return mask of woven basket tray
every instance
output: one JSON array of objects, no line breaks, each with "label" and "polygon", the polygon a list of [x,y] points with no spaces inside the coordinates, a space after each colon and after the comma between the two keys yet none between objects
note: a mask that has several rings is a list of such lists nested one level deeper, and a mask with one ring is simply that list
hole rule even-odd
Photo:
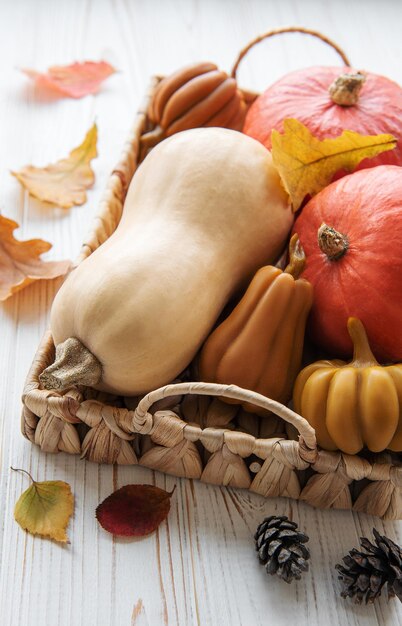
[{"label": "woven basket tray", "polygon": [[[51,335],[47,331],[38,349],[27,378],[23,394],[22,431],[25,437],[46,452],[66,452],[97,463],[138,464],[178,476],[201,480],[205,482],[249,489],[266,497],[285,496],[306,501],[315,507],[353,509],[389,519],[402,519],[402,466],[399,455],[388,453],[352,456],[338,452],[327,452],[317,448],[314,430],[305,419],[278,403],[253,392],[230,386],[190,382],[192,366],[176,381],[141,398],[122,398],[84,387],[74,387],[64,392],[41,389],[38,376],[54,361],[55,350]],[[124,149],[120,161],[111,174],[93,229],[83,247],[76,264],[85,259],[113,233],[120,219],[128,186],[146,151],[141,143],[141,135],[153,129],[147,117],[148,104],[159,79],[154,77]],[[238,405],[221,402],[219,396],[245,401],[269,410],[272,417],[261,418],[246,412]],[[257,96],[243,91],[248,104]],[[239,54],[239,61],[250,46]]]}]

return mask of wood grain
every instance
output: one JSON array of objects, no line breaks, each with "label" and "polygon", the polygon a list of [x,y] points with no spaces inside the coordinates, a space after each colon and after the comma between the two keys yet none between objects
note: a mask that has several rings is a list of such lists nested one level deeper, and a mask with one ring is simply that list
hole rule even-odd
[{"label": "wood grain", "polygon": [[[301,503],[279,499],[267,500],[253,494],[170,477],[139,467],[102,467],[65,455],[44,455],[22,438],[19,427],[20,396],[25,376],[47,323],[50,307],[58,282],[31,285],[0,307],[0,428],[1,436],[0,515],[0,605],[2,626],[193,626],[275,625],[402,626],[401,604],[381,599],[375,607],[356,607],[340,598],[335,563],[365,535],[370,535],[373,526],[402,543],[402,525],[342,511],[317,511]],[[98,203],[108,174],[112,169],[151,74],[171,72],[187,62],[210,59],[229,71],[239,49],[261,31],[285,25],[302,25],[321,30],[342,45],[356,67],[386,74],[398,82],[402,81],[400,37],[402,6],[397,0],[355,2],[348,0],[271,0],[147,0],[60,0],[53,2],[46,0],[0,0],[0,207],[3,214],[21,222],[20,238],[42,237],[54,243],[48,259],[75,258]],[[86,205],[68,210],[55,209],[30,199],[8,172],[29,163],[41,165],[60,158],[79,142],[95,119],[99,128],[99,157],[94,163],[97,180]],[[116,488],[130,482],[150,482],[168,490],[177,485],[168,519],[155,534],[140,541],[115,540],[98,526],[93,513],[98,503]],[[13,520],[13,504],[27,485],[26,476],[8,471],[10,465],[26,469],[39,479],[68,480],[76,497],[76,510],[69,528],[71,544],[64,547],[25,534]],[[290,515],[310,536],[311,568],[302,581],[289,586],[267,576],[256,560],[252,536],[263,516],[274,513]],[[261,44],[243,61],[238,73],[241,86],[260,90],[287,71],[316,64],[339,64],[335,53],[319,42],[294,35]],[[101,94],[74,101],[40,95],[15,68],[30,67],[37,69],[83,59],[106,59],[121,70],[103,86]]]}]

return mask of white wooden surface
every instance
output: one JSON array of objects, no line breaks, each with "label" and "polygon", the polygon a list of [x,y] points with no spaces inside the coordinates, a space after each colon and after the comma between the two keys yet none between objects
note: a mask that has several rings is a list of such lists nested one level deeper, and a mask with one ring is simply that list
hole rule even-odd
[{"label": "white wooden surface", "polygon": [[[41,283],[25,289],[0,307],[0,384],[1,466],[0,489],[0,622],[2,626],[168,626],[270,624],[274,625],[402,625],[401,603],[382,600],[373,607],[356,607],[340,598],[334,564],[374,527],[402,543],[402,525],[347,512],[319,511],[285,499],[268,500],[233,489],[223,489],[168,477],[145,469],[101,467],[64,455],[43,455],[20,435],[20,397],[24,378],[46,324],[56,283]],[[56,0],[0,0],[0,210],[21,223],[20,238],[42,237],[55,243],[47,258],[74,258],[96,208],[108,174],[112,169],[150,74],[170,72],[194,60],[212,60],[228,71],[239,49],[255,35],[276,26],[301,25],[320,29],[345,48],[356,68],[368,69],[402,82],[401,43],[402,4],[397,0],[303,0],[165,0]],[[80,141],[96,117],[99,128],[99,158],[95,161],[96,183],[85,206],[67,210],[52,209],[28,197],[8,171],[29,163],[40,165],[62,157]],[[99,527],[93,515],[97,504],[116,488],[130,482],[150,482],[169,489],[177,483],[170,516],[155,534],[139,542],[114,539]],[[25,534],[13,520],[13,504],[27,485],[26,477],[9,471],[10,464],[29,470],[39,479],[64,479],[70,483],[77,499],[75,513],[69,529],[71,545],[64,547]],[[252,535],[261,518],[270,513],[288,514],[311,536],[311,569],[301,582],[289,586],[267,576],[256,560]],[[260,45],[242,65],[238,76],[243,87],[262,89],[287,71],[316,64],[338,64],[335,53],[310,37],[291,35]],[[77,60],[105,58],[121,70],[106,83],[99,96],[75,100],[42,97],[15,68],[26,66],[40,69]]]}]

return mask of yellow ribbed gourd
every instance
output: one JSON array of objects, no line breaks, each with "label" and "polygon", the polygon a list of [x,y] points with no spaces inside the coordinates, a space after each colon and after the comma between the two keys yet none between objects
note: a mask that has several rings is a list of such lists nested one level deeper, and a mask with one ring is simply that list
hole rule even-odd
[{"label": "yellow ribbed gourd", "polygon": [[372,354],[363,324],[358,318],[350,317],[348,321],[348,331],[354,345],[354,353],[352,361],[348,363],[340,360],[322,360],[309,365],[300,372],[295,383],[293,397],[295,410],[308,420],[315,429],[318,444],[325,450],[340,450],[348,454],[357,454],[364,446],[375,453],[388,449],[395,451],[402,451],[402,364],[396,364],[381,366]]}]

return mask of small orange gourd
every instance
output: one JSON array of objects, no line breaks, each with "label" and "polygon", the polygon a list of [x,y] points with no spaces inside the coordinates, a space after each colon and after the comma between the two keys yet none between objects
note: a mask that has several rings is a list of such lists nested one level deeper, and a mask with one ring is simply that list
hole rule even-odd
[{"label": "small orange gourd", "polygon": [[149,118],[157,126],[154,130],[144,135],[141,140],[145,146],[150,147],[164,138],[181,131],[203,126],[208,127],[224,127],[236,130],[241,130],[247,109],[245,101],[235,79],[228,76],[226,72],[219,70],[215,64],[208,62],[201,62],[184,67],[161,80],[154,93],[148,111]]},{"label": "small orange gourd", "polygon": [[348,454],[356,454],[365,446],[374,453],[388,449],[395,451],[402,451],[402,363],[381,367],[371,352],[363,324],[358,318],[350,317],[347,324],[349,334],[354,344],[354,359],[349,363],[339,360],[322,360],[309,365],[300,372],[295,383],[293,398],[295,410],[303,416],[315,428],[318,445],[327,450],[340,450]]},{"label": "small orange gourd", "polygon": [[[296,233],[291,239],[289,247],[290,263],[284,271],[274,266],[265,266],[258,270],[243,297],[228,317],[214,330],[205,343],[200,354],[199,367],[200,378],[205,381],[226,384],[235,384],[262,394],[272,399],[285,403],[291,398],[293,384],[301,366],[305,327],[307,316],[312,304],[313,291],[310,282],[298,278],[305,264],[305,256]],[[252,412],[260,413],[255,406],[246,404],[244,408]]]}]

